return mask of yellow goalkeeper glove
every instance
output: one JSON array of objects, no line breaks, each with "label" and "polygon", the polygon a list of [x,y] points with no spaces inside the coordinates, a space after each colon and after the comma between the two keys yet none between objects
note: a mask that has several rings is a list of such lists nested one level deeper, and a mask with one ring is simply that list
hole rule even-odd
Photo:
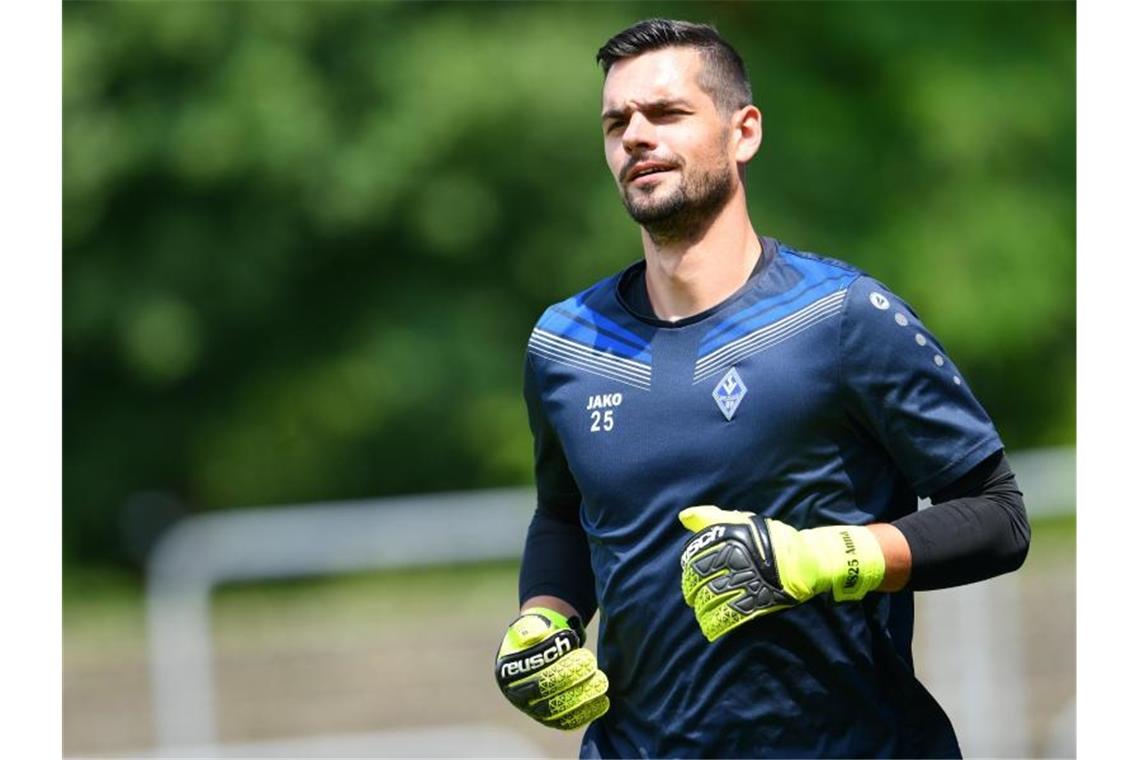
[{"label": "yellow goalkeeper glove", "polygon": [[575,730],[603,715],[609,709],[608,681],[604,673],[597,668],[595,656],[590,650],[583,648],[586,634],[578,617],[568,619],[551,609],[536,607],[525,611],[509,626],[496,657],[496,679],[503,694],[520,710],[545,725],[565,730]]},{"label": "yellow goalkeeper glove", "polygon": [[818,594],[831,592],[836,601],[858,600],[881,585],[885,571],[885,560],[877,539],[867,527],[848,525],[799,530],[779,521],[758,517],[750,512],[724,510],[714,506],[694,506],[681,511],[678,518],[686,528],[695,533],[686,544],[681,556],[682,590],[686,603],[692,607],[703,633],[710,642],[750,620],[799,604]]}]

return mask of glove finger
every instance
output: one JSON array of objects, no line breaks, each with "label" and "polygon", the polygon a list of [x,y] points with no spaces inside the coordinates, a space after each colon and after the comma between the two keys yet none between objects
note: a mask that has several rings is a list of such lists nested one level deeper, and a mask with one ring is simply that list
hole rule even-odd
[{"label": "glove finger", "polygon": [[728,511],[712,505],[700,505],[686,508],[679,513],[678,518],[685,528],[695,533],[715,524],[731,523],[736,524],[747,524],[752,512]]},{"label": "glove finger", "polygon": [[786,600],[777,595],[775,590],[762,581],[757,572],[751,566],[743,569],[735,570],[727,568],[709,577],[690,582],[691,593],[686,596],[686,601],[698,617],[705,615],[714,608],[727,603],[738,602],[737,609],[747,614]]},{"label": "glove finger", "polygon": [[757,616],[756,614],[748,615],[742,614],[730,605],[726,604],[711,610],[705,614],[698,616],[698,622],[702,632],[708,641],[712,642],[742,624]]},{"label": "glove finger", "polygon": [[797,601],[792,595],[766,584],[753,573],[740,573],[740,576],[751,576],[738,583],[736,578],[722,574],[697,587],[691,598],[686,599],[698,617],[706,615],[714,608],[727,603],[734,603],[736,608],[744,614],[761,614],[790,606]]},{"label": "glove finger", "polygon": [[758,576],[755,564],[749,557],[747,550],[736,541],[725,540],[702,549],[685,563],[682,570],[682,593],[689,606],[697,607],[693,599],[706,584],[713,583],[713,591],[724,592],[731,588],[742,587],[757,580]]},{"label": "glove finger", "polygon": [[706,616],[716,607],[731,602],[745,593],[741,590],[716,591],[707,584],[700,587],[695,594],[690,605],[699,618]]},{"label": "glove finger", "polygon": [[602,671],[595,671],[587,680],[548,699],[540,701],[531,706],[532,715],[546,723],[574,722],[582,717],[570,715],[576,712],[588,713],[590,710],[584,710],[588,703],[595,702],[604,697],[608,689],[608,679]]},{"label": "glove finger", "polygon": [[547,667],[527,677],[506,685],[505,690],[506,695],[511,702],[530,711],[530,706],[543,699],[554,696],[588,680],[598,672],[594,654],[588,649],[578,649],[569,653]]},{"label": "glove finger", "polygon": [[695,598],[711,581],[728,573],[727,567],[716,572],[705,575],[699,572],[690,565],[682,569],[682,593],[686,603],[691,607],[696,607]]},{"label": "glove finger", "polygon": [[682,569],[682,591],[686,601],[693,609],[703,633],[710,642],[750,619],[787,608],[795,600],[765,579],[760,567],[739,539],[731,537],[722,543],[701,551]]},{"label": "glove finger", "polygon": [[607,712],[610,706],[610,701],[608,697],[603,695],[592,700],[554,719],[544,721],[545,725],[564,730],[574,730],[582,727],[602,716]]}]

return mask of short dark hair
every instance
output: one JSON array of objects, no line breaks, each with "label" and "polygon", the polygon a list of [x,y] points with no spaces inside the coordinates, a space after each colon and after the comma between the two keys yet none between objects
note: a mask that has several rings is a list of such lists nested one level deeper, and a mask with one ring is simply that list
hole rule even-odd
[{"label": "short dark hair", "polygon": [[620,60],[635,57],[650,51],[668,47],[681,47],[696,48],[701,52],[703,65],[698,81],[699,86],[710,96],[722,112],[732,111],[752,103],[752,90],[741,56],[719,33],[713,26],[672,19],[653,18],[641,21],[614,35],[599,50],[596,57],[606,76],[614,63]]}]

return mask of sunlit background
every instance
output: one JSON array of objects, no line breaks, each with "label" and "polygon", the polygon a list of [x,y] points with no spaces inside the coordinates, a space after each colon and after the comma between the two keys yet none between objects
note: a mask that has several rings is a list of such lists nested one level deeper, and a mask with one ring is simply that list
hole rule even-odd
[{"label": "sunlit background", "polygon": [[[952,714],[969,755],[1060,756],[1073,753],[1075,498],[1070,484],[1075,430],[1075,5],[1064,3],[163,3],[65,3],[63,16],[64,208],[64,753],[138,757],[163,753],[337,755],[575,754],[578,738],[532,726],[498,695],[490,657],[516,606],[515,578],[529,504],[527,491],[479,492],[532,484],[530,439],[520,389],[525,338],[542,309],[639,258],[638,231],[623,211],[600,151],[598,46],[640,17],[665,15],[715,23],[744,56],[764,119],[764,144],[748,174],[752,218],[760,233],[861,266],[906,298],[947,348],[998,426],[1024,484],[1036,542],[1021,573],[957,592],[921,594],[916,652],[920,676]],[[385,497],[458,491],[470,497],[387,503]],[[315,522],[289,521],[310,511],[250,509],[318,503]]]}]

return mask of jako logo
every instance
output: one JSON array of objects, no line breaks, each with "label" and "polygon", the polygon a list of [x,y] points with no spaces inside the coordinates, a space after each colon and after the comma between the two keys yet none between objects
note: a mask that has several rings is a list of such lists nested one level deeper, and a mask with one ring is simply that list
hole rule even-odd
[{"label": "jako logo", "polygon": [[725,530],[723,526],[717,525],[712,527],[705,532],[695,537],[692,541],[685,549],[681,558],[681,563],[682,567],[688,565],[693,555],[702,550],[712,543],[723,537]]},{"label": "jako logo", "polygon": [[592,395],[588,400],[587,410],[616,407],[621,405],[623,399],[622,395],[619,391],[618,393]]},{"label": "jako logo", "polygon": [[552,644],[543,651],[521,660],[504,663],[501,668],[500,677],[505,679],[516,675],[527,673],[546,666],[552,663],[571,651],[573,647],[568,637],[559,635]]}]

